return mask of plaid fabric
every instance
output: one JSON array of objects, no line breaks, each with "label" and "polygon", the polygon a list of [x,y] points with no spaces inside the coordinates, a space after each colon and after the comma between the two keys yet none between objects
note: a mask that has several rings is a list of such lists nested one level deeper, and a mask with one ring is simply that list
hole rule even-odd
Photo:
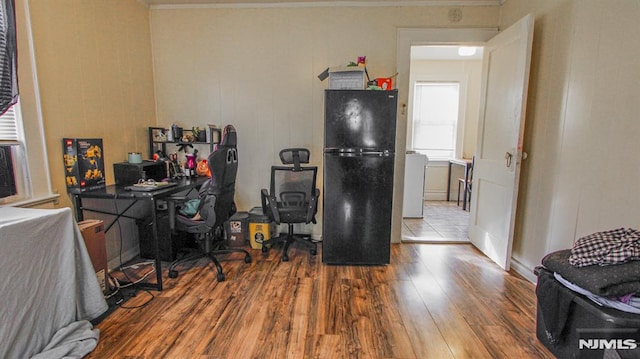
[{"label": "plaid fabric", "polygon": [[578,239],[572,248],[569,263],[574,266],[581,267],[597,264],[603,266],[624,263],[631,260],[640,260],[640,231],[629,228],[619,228],[613,230],[598,232],[592,234]]}]

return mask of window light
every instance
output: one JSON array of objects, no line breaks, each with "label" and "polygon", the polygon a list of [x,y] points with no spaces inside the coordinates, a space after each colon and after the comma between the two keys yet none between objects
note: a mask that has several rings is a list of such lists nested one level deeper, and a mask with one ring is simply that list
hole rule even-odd
[{"label": "window light", "polygon": [[477,49],[476,47],[462,46],[458,48],[458,54],[461,56],[472,56],[476,54]]}]

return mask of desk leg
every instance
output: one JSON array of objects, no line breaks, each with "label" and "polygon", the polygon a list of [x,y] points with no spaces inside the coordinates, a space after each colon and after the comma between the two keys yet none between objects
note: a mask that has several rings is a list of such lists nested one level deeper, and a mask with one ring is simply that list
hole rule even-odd
[{"label": "desk leg", "polygon": [[468,186],[467,188],[468,184],[469,176],[468,178],[469,172],[469,165],[465,165],[464,170],[464,176],[465,180],[464,184],[463,203],[463,210],[466,210],[467,204]]},{"label": "desk leg", "polygon": [[83,216],[82,203],[82,199],[80,195],[76,194],[72,194],[72,197],[74,204],[76,221],[79,222],[83,221],[84,217]]},{"label": "desk leg", "polygon": [[150,202],[151,204],[151,217],[153,222],[152,229],[152,233],[153,245],[155,257],[156,276],[157,282],[157,291],[163,291],[162,280],[162,265],[160,257],[160,253],[158,233],[158,226],[157,224],[158,220],[156,210],[156,203],[154,198],[151,198]]},{"label": "desk leg", "polygon": [[450,201],[450,194],[451,182],[452,164],[453,163],[449,162],[448,167],[448,176],[447,185],[446,200],[447,202]]}]

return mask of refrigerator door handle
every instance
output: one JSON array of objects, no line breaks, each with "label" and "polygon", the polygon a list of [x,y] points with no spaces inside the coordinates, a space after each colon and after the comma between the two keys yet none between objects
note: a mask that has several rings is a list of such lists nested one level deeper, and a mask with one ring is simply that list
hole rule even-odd
[{"label": "refrigerator door handle", "polygon": [[357,154],[362,151],[360,149],[350,148],[325,148],[324,151],[325,154],[330,154],[343,156],[344,155],[353,156]]},{"label": "refrigerator door handle", "polygon": [[393,153],[388,150],[385,150],[381,151],[365,151],[360,154],[363,156],[372,156],[387,157],[393,155],[391,154]]},{"label": "refrigerator door handle", "polygon": [[329,149],[325,149],[324,153],[329,155],[333,155],[341,157],[351,157],[366,156],[387,157],[392,156],[393,152],[386,150],[376,150],[354,149],[347,148],[341,149],[337,149],[331,148]]}]

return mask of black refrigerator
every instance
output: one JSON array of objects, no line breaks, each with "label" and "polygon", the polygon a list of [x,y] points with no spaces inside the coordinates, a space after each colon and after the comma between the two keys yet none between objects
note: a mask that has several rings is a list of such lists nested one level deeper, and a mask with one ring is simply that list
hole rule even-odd
[{"label": "black refrigerator", "polygon": [[323,229],[322,254],[323,262],[329,264],[371,265],[388,264],[390,260],[391,222],[393,193],[397,104],[397,90],[387,91],[363,90],[325,90],[324,154],[323,187]]}]

